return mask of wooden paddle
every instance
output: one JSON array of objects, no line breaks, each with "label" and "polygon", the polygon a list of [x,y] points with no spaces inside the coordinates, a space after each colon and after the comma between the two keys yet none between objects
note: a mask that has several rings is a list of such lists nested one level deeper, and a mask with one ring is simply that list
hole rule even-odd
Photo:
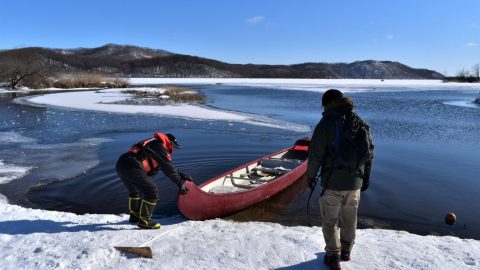
[{"label": "wooden paddle", "polygon": [[147,241],[144,243],[136,247],[125,247],[115,246],[113,247],[121,252],[136,255],[143,258],[147,258],[151,259],[153,258],[153,254],[151,249],[149,245],[163,237],[163,236],[168,235],[175,231],[177,229],[173,229],[161,233],[152,239]]},{"label": "wooden paddle", "polygon": [[140,257],[152,259],[153,257],[152,251],[150,247],[113,247],[116,249],[120,251],[121,252],[127,253],[139,256]]}]

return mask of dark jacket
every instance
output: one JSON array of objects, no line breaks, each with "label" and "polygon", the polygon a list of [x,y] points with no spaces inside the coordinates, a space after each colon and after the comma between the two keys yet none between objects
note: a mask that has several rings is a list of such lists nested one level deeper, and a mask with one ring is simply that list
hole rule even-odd
[{"label": "dark jacket", "polygon": [[[137,169],[145,172],[145,177],[155,175],[160,170],[173,182],[178,186],[181,184],[180,172],[175,168],[170,160],[170,153],[167,149],[162,141],[158,139],[151,138],[150,141],[140,148],[138,152],[133,152],[131,149],[134,149],[136,145],[132,146],[129,151],[120,156],[119,160],[117,163],[117,167],[122,167],[121,170],[126,172]],[[152,160],[156,162],[155,166],[148,166],[149,163],[153,165]],[[142,142],[138,143],[142,145]]]},{"label": "dark jacket", "polygon": [[[178,170],[174,166],[171,162],[169,158],[169,152],[164,146],[161,141],[156,139],[149,143],[145,147],[145,154],[154,159],[159,164],[158,169],[162,170],[163,173],[173,182],[178,185],[181,183],[181,178]],[[157,172],[155,171],[153,174]]]},{"label": "dark jacket", "polygon": [[335,190],[353,190],[360,189],[364,178],[369,177],[371,168],[372,160],[368,161],[365,165],[360,166],[360,173],[352,173],[351,169],[347,168],[332,168],[328,166],[327,161],[332,155],[330,148],[335,139],[336,129],[336,115],[353,111],[353,101],[349,98],[340,98],[333,101],[326,106],[322,118],[315,128],[309,147],[307,178],[315,178],[321,167],[321,187]]}]

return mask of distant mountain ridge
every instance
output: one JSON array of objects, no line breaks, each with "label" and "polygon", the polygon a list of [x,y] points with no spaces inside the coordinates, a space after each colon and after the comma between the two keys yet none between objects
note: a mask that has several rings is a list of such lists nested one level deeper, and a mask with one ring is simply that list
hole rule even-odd
[{"label": "distant mountain ridge", "polygon": [[150,58],[168,56],[173,55],[173,53],[163,50],[146,48],[128,45],[107,44],[101,47],[93,48],[87,48],[65,49],[55,49],[55,51],[64,54],[71,54],[87,56],[103,58],[110,57],[108,58],[116,59],[122,61],[126,61],[146,58]]},{"label": "distant mountain ridge", "polygon": [[107,44],[96,48],[56,49],[32,47],[0,51],[0,61],[17,56],[18,59],[35,59],[39,61],[44,69],[53,72],[67,73],[72,72],[95,72],[128,77],[164,77],[185,78],[189,77],[204,78],[316,78],[343,79],[347,78],[356,79],[443,79],[443,75],[433,70],[412,68],[397,62],[368,60],[349,63],[307,63],[288,65],[231,64],[215,60],[195,56],[183,55],[161,50],[128,45]]}]

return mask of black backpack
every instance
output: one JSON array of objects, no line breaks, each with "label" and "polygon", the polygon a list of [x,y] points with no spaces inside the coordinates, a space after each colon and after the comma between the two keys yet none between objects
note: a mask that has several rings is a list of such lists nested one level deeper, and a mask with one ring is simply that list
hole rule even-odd
[{"label": "black backpack", "polygon": [[354,173],[361,173],[360,168],[362,166],[369,160],[373,159],[373,152],[374,146],[373,146],[368,124],[364,121],[354,112],[352,111],[337,116],[335,120],[336,130],[336,134],[334,140],[331,145],[331,166],[334,168],[349,168]]}]

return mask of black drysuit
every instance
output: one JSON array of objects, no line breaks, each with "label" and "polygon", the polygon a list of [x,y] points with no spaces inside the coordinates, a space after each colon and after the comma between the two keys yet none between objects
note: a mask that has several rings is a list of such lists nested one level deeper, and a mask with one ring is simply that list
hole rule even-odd
[{"label": "black drysuit", "polygon": [[[139,153],[128,152],[120,156],[117,162],[116,167],[117,173],[129,191],[129,197],[138,197],[140,196],[149,201],[158,201],[158,189],[151,176],[153,176],[158,170],[162,170],[165,175],[178,186],[182,184],[181,173],[174,167],[169,158],[169,153],[160,140],[155,139],[144,146]],[[158,167],[152,170],[147,173],[142,162],[146,158],[152,158],[158,163]]]}]

